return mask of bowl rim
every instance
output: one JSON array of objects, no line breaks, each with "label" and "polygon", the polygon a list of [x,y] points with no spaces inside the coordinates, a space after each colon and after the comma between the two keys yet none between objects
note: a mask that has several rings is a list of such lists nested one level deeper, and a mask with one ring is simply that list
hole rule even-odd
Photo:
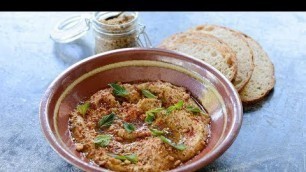
[{"label": "bowl rim", "polygon": [[49,104],[49,98],[52,93],[57,82],[60,80],[70,71],[89,61],[102,56],[125,52],[136,51],[140,52],[142,51],[146,52],[146,51],[150,52],[154,51],[158,53],[171,54],[177,56],[181,56],[189,58],[192,62],[196,64],[200,64],[208,68],[215,76],[216,74],[218,78],[226,87],[232,94],[234,100],[237,104],[233,107],[238,112],[233,115],[233,121],[228,133],[220,144],[214,150],[192,163],[181,166],[169,171],[194,171],[199,169],[213,162],[225,152],[232,144],[236,138],[239,133],[240,129],[242,125],[243,113],[243,109],[241,101],[238,93],[232,84],[223,74],[213,67],[207,63],[192,56],[182,53],[176,52],[171,50],[167,50],[158,48],[140,48],[126,48],[108,51],[106,52],[97,54],[83,59],[67,68],[58,75],[49,85],[47,89],[43,95],[41,99],[39,110],[39,118],[41,130],[45,138],[48,142],[51,148],[61,157],[67,162],[81,169],[81,170],[90,171],[94,170],[99,171],[110,171],[107,169],[96,166],[90,165],[79,158],[77,158],[67,151],[63,149],[61,145],[56,140],[55,136],[52,131],[48,121],[47,115],[47,111]]}]

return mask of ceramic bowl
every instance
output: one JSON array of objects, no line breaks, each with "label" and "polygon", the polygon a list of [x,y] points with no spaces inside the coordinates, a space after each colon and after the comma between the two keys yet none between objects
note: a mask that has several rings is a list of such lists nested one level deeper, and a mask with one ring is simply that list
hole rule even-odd
[{"label": "ceramic bowl", "polygon": [[242,121],[242,106],[238,94],[232,84],[218,71],[206,63],[193,57],[171,51],[156,49],[129,48],[111,51],[93,56],[85,59],[75,64],[67,69],[62,73],[50,84],[43,97],[40,106],[40,120],[43,133],[51,146],[60,156],[68,162],[85,171],[104,171],[106,170],[92,163],[75,150],[74,144],[71,139],[68,124],[69,112],[73,110],[79,102],[88,98],[97,91],[106,87],[108,83],[119,81],[123,82],[142,81],[153,81],[160,80],[168,82],[178,86],[182,86],[188,89],[193,96],[206,108],[211,117],[211,135],[207,147],[199,154],[189,161],[170,171],[194,171],[203,167],[212,162],[226,151],[234,141],[240,129]]}]

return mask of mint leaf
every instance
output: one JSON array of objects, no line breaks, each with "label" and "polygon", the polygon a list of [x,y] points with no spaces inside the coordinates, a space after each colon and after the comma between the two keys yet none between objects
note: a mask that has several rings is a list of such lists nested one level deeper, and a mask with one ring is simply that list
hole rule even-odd
[{"label": "mint leaf", "polygon": [[163,110],[165,109],[163,108],[157,108],[153,109],[146,112],[154,113],[158,113],[162,111]]},{"label": "mint leaf", "polygon": [[138,162],[138,158],[136,154],[132,154],[128,155],[115,155],[114,158],[124,161],[124,160],[128,160],[132,162],[133,163],[137,163]]},{"label": "mint leaf", "polygon": [[158,136],[166,134],[165,132],[157,129],[150,128],[150,130],[153,136]]},{"label": "mint leaf", "polygon": [[182,108],[184,103],[183,100],[178,101],[176,104],[175,104],[167,108],[167,114],[171,113],[172,111],[181,109]]},{"label": "mint leaf", "polygon": [[91,103],[87,102],[83,104],[77,106],[77,110],[80,114],[84,116],[89,108],[90,104]]},{"label": "mint leaf", "polygon": [[183,144],[178,144],[173,146],[175,147],[175,148],[179,150],[181,150],[181,151],[186,149],[186,146]]},{"label": "mint leaf", "polygon": [[166,143],[179,150],[181,150],[181,151],[186,149],[186,146],[183,144],[176,144],[174,143],[169,139],[163,136],[159,136],[160,139],[165,143]]},{"label": "mint leaf", "polygon": [[108,85],[113,88],[113,93],[114,95],[124,97],[128,95],[128,91],[123,87],[117,84],[113,83],[109,84]]},{"label": "mint leaf", "polygon": [[172,111],[176,110],[176,107],[175,106],[172,106],[168,107],[166,111],[168,113],[166,114],[170,114]]},{"label": "mint leaf", "polygon": [[142,90],[141,90],[143,95],[148,98],[156,98],[158,97],[153,94],[148,90],[144,90],[146,89]]},{"label": "mint leaf", "polygon": [[181,109],[183,106],[183,102],[184,104],[183,100],[181,100],[174,105],[176,108],[177,109]]},{"label": "mint leaf", "polygon": [[152,123],[155,119],[155,114],[160,112],[165,109],[163,108],[155,108],[157,109],[153,109],[146,112],[146,115],[145,122],[149,124],[153,124]]},{"label": "mint leaf", "polygon": [[194,113],[199,113],[202,111],[197,107],[192,106],[188,106],[187,105],[186,110]]},{"label": "mint leaf", "polygon": [[145,122],[149,124],[153,124],[152,123],[155,119],[155,115],[154,114],[150,112],[146,112],[146,115]]},{"label": "mint leaf", "polygon": [[102,116],[102,120],[101,118],[98,123],[99,127],[109,127],[113,122],[115,118],[115,113],[112,112],[112,113],[103,117]]},{"label": "mint leaf", "polygon": [[98,135],[94,140],[94,142],[95,144],[100,146],[102,147],[106,147],[110,142],[112,136],[110,135]]},{"label": "mint leaf", "polygon": [[129,133],[133,132],[135,130],[135,126],[133,124],[129,123],[124,123],[123,125],[126,131]]}]

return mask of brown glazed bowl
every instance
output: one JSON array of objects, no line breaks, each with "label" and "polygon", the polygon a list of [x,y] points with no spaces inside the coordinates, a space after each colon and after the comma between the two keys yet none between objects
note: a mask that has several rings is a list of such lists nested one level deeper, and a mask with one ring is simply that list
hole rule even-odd
[{"label": "brown glazed bowl", "polygon": [[51,147],[64,159],[68,162],[85,171],[105,171],[107,170],[92,163],[75,150],[74,144],[71,139],[68,127],[68,113],[74,109],[79,102],[88,98],[97,91],[106,87],[108,83],[119,81],[123,82],[140,81],[154,81],[159,80],[166,81],[178,86],[182,86],[188,89],[195,98],[204,105],[211,117],[211,136],[207,147],[199,154],[189,161],[170,171],[194,171],[201,168],[212,162],[227,150],[235,139],[240,129],[242,121],[242,106],[238,94],[232,84],[218,71],[204,62],[190,56],[165,50],[157,49],[130,48],[106,52],[85,59],[77,63],[70,67],[62,73],[51,83],[42,99],[40,106],[40,119],[42,130]]}]

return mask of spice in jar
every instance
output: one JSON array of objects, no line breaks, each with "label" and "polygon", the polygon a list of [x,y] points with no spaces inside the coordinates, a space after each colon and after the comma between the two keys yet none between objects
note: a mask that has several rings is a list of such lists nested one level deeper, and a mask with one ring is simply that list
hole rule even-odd
[{"label": "spice in jar", "polygon": [[96,24],[94,28],[96,32],[95,39],[96,43],[95,44],[95,52],[98,53],[107,51],[115,49],[133,47],[139,46],[137,39],[138,39],[137,20],[137,13],[131,13],[125,12],[127,13],[122,13],[119,15],[115,17],[104,15],[98,16],[98,24],[96,21]]},{"label": "spice in jar", "polygon": [[105,24],[112,25],[119,25],[127,23],[133,20],[136,17],[129,15],[131,16],[128,16],[124,14],[123,15],[115,16],[114,18],[110,18],[109,16],[109,18],[101,19],[100,22]]}]

